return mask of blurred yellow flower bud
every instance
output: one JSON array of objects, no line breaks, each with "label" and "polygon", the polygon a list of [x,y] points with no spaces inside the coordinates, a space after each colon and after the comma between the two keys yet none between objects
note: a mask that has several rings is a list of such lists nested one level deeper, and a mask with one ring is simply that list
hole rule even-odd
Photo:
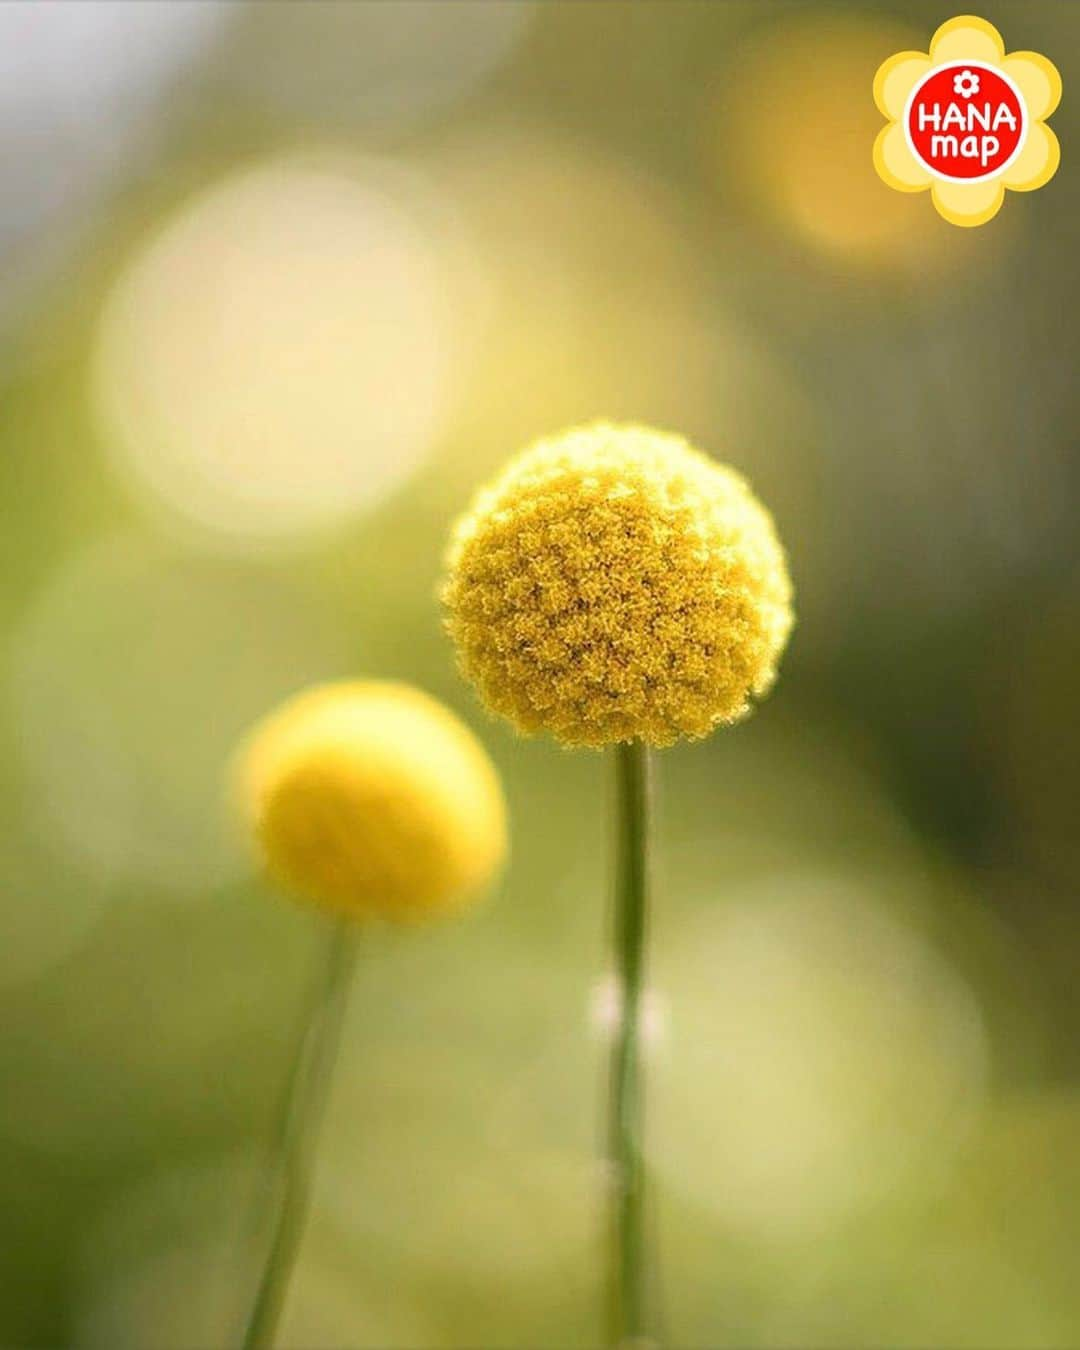
[{"label": "blurred yellow flower bud", "polygon": [[244,813],[271,876],[297,895],[344,916],[406,922],[461,908],[490,882],[506,856],[507,836],[505,804],[497,773],[481,744],[464,724],[444,706],[418,690],[399,683],[345,682],[318,687],[292,698],[254,728],[240,755],[239,785]]},{"label": "blurred yellow flower bud", "polygon": [[643,427],[597,423],[541,441],[516,456],[492,484],[481,490],[453,533],[443,598],[463,673],[474,682],[486,704],[526,733],[547,730],[565,744],[598,746],[637,739],[654,746],[706,735],[716,724],[737,721],[771,685],[793,621],[791,580],[772,519],[737,473],[713,461],[677,436]]}]

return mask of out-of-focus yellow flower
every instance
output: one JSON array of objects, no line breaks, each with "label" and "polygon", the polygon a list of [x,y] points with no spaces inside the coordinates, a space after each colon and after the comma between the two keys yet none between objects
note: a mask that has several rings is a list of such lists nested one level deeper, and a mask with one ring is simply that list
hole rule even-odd
[{"label": "out-of-focus yellow flower", "polygon": [[482,746],[467,727],[443,705],[408,685],[379,682],[344,682],[314,688],[289,700],[254,729],[240,756],[239,781],[243,809],[272,877],[297,895],[348,917],[409,921],[456,909],[471,899],[490,881],[506,856],[507,838],[505,805],[497,774]]},{"label": "out-of-focus yellow flower", "polygon": [[525,733],[547,730],[565,744],[598,746],[637,739],[656,746],[705,735],[718,723],[737,721],[770,686],[792,624],[791,589],[785,558],[770,516],[737,473],[714,462],[677,436],[642,427],[597,423],[541,441],[515,458],[491,485],[481,490],[453,534],[444,593],[447,621],[465,675],[476,684],[484,701]]}]

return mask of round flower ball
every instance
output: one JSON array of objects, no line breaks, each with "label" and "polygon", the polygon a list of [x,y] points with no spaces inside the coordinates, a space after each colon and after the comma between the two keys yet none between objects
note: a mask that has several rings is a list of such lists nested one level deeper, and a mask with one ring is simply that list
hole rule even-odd
[{"label": "round flower ball", "polygon": [[287,701],[252,731],[240,755],[238,775],[243,812],[270,875],[286,889],[341,916],[406,922],[457,910],[476,897],[498,872],[507,852],[506,810],[498,775],[480,742],[451,711],[416,688],[389,682],[342,682],[315,688]]},{"label": "round flower ball", "polygon": [[719,724],[738,721],[771,686],[793,622],[792,589],[784,553],[770,515],[739,474],[704,455],[678,436],[640,426],[597,423],[542,440],[521,453],[478,495],[453,532],[443,593],[449,630],[462,668],[488,706],[527,734],[546,730],[566,745],[597,746],[637,739],[655,747],[705,735]]}]

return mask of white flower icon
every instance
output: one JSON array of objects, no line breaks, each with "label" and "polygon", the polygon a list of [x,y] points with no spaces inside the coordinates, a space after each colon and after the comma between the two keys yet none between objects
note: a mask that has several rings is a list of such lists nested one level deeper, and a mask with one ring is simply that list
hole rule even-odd
[{"label": "white flower icon", "polygon": [[[891,188],[908,193],[928,191],[939,214],[955,225],[970,227],[983,225],[998,213],[1008,191],[1027,192],[1040,188],[1055,176],[1061,158],[1057,137],[1046,123],[1061,99],[1061,76],[1052,62],[1035,51],[1006,52],[1003,37],[992,24],[969,14],[950,19],[934,33],[926,53],[905,50],[892,56],[879,67],[874,84],[874,99],[887,122],[874,145],[874,162],[880,176]],[[952,75],[956,95],[970,97],[981,90],[983,69],[1008,79],[1017,89],[1027,113],[1027,133],[1016,159],[990,178],[955,181],[936,178],[909,147],[903,122],[910,93],[942,67],[959,71]]]}]

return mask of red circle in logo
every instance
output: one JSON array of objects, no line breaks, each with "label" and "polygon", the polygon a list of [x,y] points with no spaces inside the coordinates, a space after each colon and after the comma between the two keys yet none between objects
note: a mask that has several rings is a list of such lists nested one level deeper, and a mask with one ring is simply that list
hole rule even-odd
[{"label": "red circle in logo", "polygon": [[986,179],[1000,172],[1018,152],[1026,130],[1026,108],[1016,88],[998,71],[982,65],[961,62],[944,66],[932,72],[913,90],[905,117],[905,131],[910,148],[927,169],[943,178],[966,181]]}]

